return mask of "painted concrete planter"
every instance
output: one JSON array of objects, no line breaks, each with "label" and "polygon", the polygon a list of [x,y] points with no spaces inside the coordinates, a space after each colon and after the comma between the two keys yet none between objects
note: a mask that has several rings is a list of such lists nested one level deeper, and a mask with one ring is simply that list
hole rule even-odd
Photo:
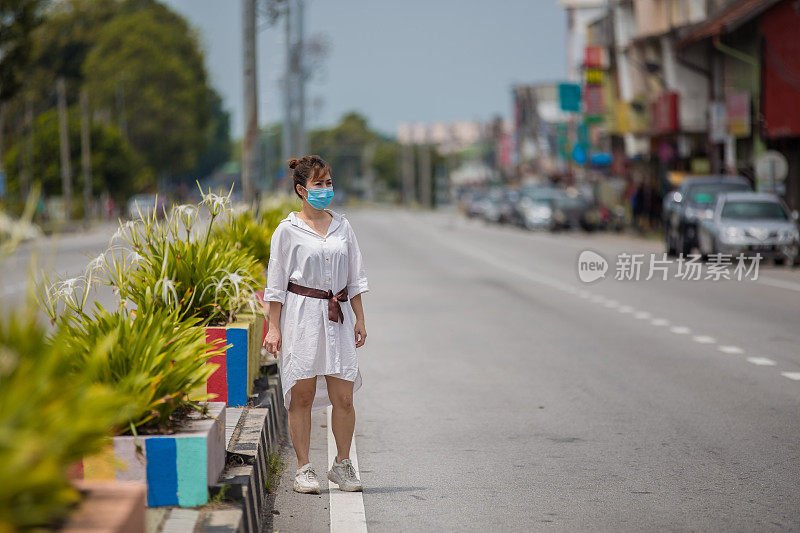
[{"label": "painted concrete planter", "polygon": [[191,507],[208,503],[208,487],[216,483],[225,465],[225,403],[212,401],[209,405],[209,417],[202,418],[198,412],[193,412],[181,431],[168,435],[117,436],[113,438],[113,443],[101,454],[87,458],[77,464],[73,473],[78,479],[95,480],[145,481],[147,490],[147,505],[151,507],[174,505],[184,507]]},{"label": "painted concrete planter", "polygon": [[206,343],[215,346],[228,346],[225,354],[214,355],[208,363],[219,365],[204,386],[193,392],[193,398],[200,394],[213,393],[218,395],[213,401],[226,403],[230,406],[244,406],[253,389],[253,382],[258,375],[260,367],[260,349],[263,332],[263,322],[253,315],[241,315],[236,322],[223,326],[206,326]]},{"label": "painted concrete planter", "polygon": [[146,493],[145,484],[137,482],[84,481],[74,481],[75,487],[84,494],[83,498],[78,507],[70,516],[66,523],[58,530],[62,533],[97,532],[118,533],[140,533],[145,530],[145,513]]}]

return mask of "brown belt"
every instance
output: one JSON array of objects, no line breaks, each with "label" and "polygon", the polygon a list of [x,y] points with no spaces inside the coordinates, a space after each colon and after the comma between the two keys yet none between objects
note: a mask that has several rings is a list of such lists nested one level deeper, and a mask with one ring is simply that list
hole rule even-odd
[{"label": "brown belt", "polygon": [[335,294],[329,288],[327,291],[320,289],[302,286],[290,281],[289,280],[287,290],[294,293],[306,296],[324,299],[328,299],[328,319],[343,323],[343,314],[339,301],[348,301],[347,290],[347,286]]}]

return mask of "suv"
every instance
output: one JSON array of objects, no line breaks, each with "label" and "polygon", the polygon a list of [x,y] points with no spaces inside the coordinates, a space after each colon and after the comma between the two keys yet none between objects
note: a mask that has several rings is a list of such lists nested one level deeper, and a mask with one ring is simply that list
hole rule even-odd
[{"label": "suv", "polygon": [[668,255],[676,255],[680,252],[687,256],[698,244],[698,223],[702,220],[713,216],[713,208],[719,193],[752,191],[752,186],[746,178],[738,176],[711,175],[709,176],[686,176],[677,189],[666,196],[664,200],[663,217],[665,232],[665,247]]}]

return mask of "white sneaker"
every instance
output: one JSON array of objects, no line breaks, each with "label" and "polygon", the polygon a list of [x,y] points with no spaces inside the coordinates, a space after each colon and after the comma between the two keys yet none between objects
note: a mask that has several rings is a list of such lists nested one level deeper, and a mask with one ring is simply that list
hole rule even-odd
[{"label": "white sneaker", "polygon": [[355,470],[350,459],[348,457],[337,463],[335,459],[333,465],[329,471],[327,476],[329,480],[338,485],[340,490],[347,491],[362,491],[362,485],[356,474]]},{"label": "white sneaker", "polygon": [[309,493],[320,494],[320,487],[316,475],[310,462],[298,469],[297,469],[294,481],[293,490],[302,493]]}]

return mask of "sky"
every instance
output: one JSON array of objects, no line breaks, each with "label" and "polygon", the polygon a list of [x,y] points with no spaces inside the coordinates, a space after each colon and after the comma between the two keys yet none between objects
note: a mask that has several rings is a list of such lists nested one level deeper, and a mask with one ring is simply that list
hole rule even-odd
[{"label": "sky", "polygon": [[[330,44],[329,55],[307,86],[307,102],[321,102],[308,108],[308,128],[335,124],[343,113],[354,110],[366,115],[372,128],[393,136],[401,122],[487,120],[496,115],[510,117],[512,84],[562,80],[566,73],[565,41],[566,21],[564,10],[553,0],[306,0],[306,36],[323,34]],[[168,5],[188,18],[200,35],[212,84],[222,96],[232,116],[231,133],[234,138],[242,136],[243,90],[242,73],[241,0],[164,0]],[[284,64],[283,25],[264,28],[258,35],[257,64],[259,79],[259,123],[264,124],[281,120],[281,97],[277,83]]]}]

